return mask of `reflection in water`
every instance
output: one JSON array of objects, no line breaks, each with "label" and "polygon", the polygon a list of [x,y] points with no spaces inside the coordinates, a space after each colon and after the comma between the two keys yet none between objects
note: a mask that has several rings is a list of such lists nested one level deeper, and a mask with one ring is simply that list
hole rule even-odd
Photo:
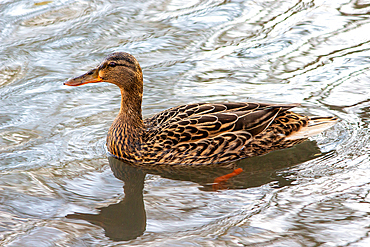
[{"label": "reflection in water", "polygon": [[[265,155],[242,160],[236,163],[236,167],[239,167],[243,169],[242,173],[228,180],[224,187],[230,189],[245,189],[253,187],[257,187],[274,181],[274,186],[281,187],[291,184],[292,180],[285,173],[281,173],[283,168],[287,168],[314,158],[321,153],[315,142],[310,141],[306,141],[292,148],[272,152]],[[191,181],[201,185],[200,190],[207,191],[213,191],[212,185],[215,178],[222,176],[231,172],[234,168],[195,168],[189,167],[191,168],[175,168],[163,170],[147,170],[147,172],[158,175],[165,178],[184,181]]]},{"label": "reflection in water", "polygon": [[[109,163],[114,175],[125,183],[124,188],[125,198],[118,203],[110,205],[106,207],[98,208],[100,214],[76,213],[65,216],[71,219],[82,219],[104,228],[106,236],[115,241],[122,241],[134,239],[142,235],[146,228],[146,215],[143,197],[143,193],[145,174],[148,173],[159,175],[166,178],[185,181],[191,181],[202,185],[201,190],[208,191],[212,191],[212,183],[215,178],[229,173],[233,169],[221,168],[165,168],[157,169],[133,166],[125,163],[113,157],[108,157]],[[273,152],[263,156],[243,160],[237,163],[236,166],[242,167],[244,172],[228,181],[227,186],[230,189],[244,189],[258,186],[272,182],[274,187],[281,187],[290,185],[294,181],[290,177],[291,174],[278,173],[284,168],[292,166],[311,159],[321,153],[315,142],[307,141],[292,148]]]},{"label": "reflection in water", "polygon": [[125,196],[123,200],[118,203],[110,205],[106,207],[99,208],[99,214],[78,213],[67,215],[67,218],[80,219],[86,220],[93,224],[103,227],[105,231],[105,235],[111,239],[118,241],[134,239],[142,235],[146,227],[146,216],[143,198],[143,192],[145,173],[139,168],[133,167],[122,162],[112,157],[109,157],[109,162],[113,172],[116,177],[125,182],[124,189]]},{"label": "reflection in water", "polygon": [[[145,234],[124,244],[130,246],[323,246],[370,246],[370,179],[370,35],[369,0],[314,1],[310,0],[237,0],[231,1],[209,0],[182,1],[178,0],[153,1],[55,0],[2,0],[0,7],[0,246],[117,246],[102,233],[105,226],[107,235],[115,239],[130,239],[143,233],[145,224],[144,215],[129,218],[138,203],[144,201],[147,216]],[[311,115],[334,115],[342,120],[332,129],[313,138],[327,155],[300,164],[310,157],[303,152],[318,153],[312,143],[289,150],[238,162],[245,171],[225,184],[230,190],[211,193],[213,178],[230,171],[206,169],[198,173],[189,171],[157,171],[155,175],[146,175],[143,199],[139,186],[131,196],[122,194],[122,182],[114,177],[106,159],[104,146],[107,131],[119,109],[120,94],[115,85],[99,84],[76,88],[65,88],[62,84],[66,79],[98,64],[101,58],[115,51],[124,51],[136,55],[145,72],[143,115],[147,117],[173,106],[195,102],[257,101],[271,103],[301,103],[300,113]],[[96,225],[83,220],[66,220],[64,216],[74,212],[97,214],[78,216],[95,221]],[[137,233],[130,236],[128,229],[134,229],[133,218],[137,219]]]}]

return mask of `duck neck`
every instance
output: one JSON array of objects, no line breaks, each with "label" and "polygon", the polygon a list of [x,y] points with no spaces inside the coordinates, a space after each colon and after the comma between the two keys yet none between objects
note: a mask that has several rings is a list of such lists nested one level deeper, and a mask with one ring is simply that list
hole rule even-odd
[{"label": "duck neck", "polygon": [[129,160],[135,160],[136,158],[132,154],[136,152],[141,146],[144,124],[142,120],[141,109],[141,97],[135,97],[135,94],[129,94],[121,89],[121,107],[119,112],[108,132],[107,139],[107,143],[108,151],[112,154],[116,156],[121,158],[125,158]]},{"label": "duck neck", "polygon": [[140,129],[144,127],[143,121],[142,118],[142,111],[141,107],[142,101],[142,93],[130,93],[126,91],[123,89],[121,89],[121,105],[119,113],[117,117],[117,121],[118,120],[125,126],[123,127],[134,129]]}]

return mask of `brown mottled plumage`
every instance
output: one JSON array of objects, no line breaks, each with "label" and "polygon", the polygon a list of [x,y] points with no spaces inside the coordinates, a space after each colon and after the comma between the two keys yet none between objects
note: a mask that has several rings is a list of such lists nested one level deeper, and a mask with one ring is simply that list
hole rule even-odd
[{"label": "brown mottled plumage", "polygon": [[332,117],[318,117],[312,118],[287,111],[299,104],[292,104],[232,103],[204,103],[183,105],[163,111],[143,121],[141,109],[143,89],[143,80],[142,71],[138,62],[133,56],[127,53],[118,52],[110,55],[96,68],[80,76],[65,82],[65,85],[74,86],[95,82],[109,82],[118,86],[121,90],[121,108],[108,133],[107,140],[108,151],[115,156],[128,162],[143,164],[195,165],[193,166],[227,163],[245,158],[264,154],[274,150],[290,147],[305,140],[310,136],[318,133],[334,124],[337,120]]}]

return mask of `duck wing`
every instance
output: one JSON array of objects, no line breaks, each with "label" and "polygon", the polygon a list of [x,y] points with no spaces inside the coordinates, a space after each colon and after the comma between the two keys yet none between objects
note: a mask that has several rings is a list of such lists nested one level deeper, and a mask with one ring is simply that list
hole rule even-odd
[{"label": "duck wing", "polygon": [[[143,149],[147,150],[146,162],[151,163],[165,163],[174,164],[183,163],[195,165],[197,164],[202,165],[210,163],[222,163],[261,154],[262,151],[258,152],[251,145],[257,145],[255,138],[262,140],[267,146],[273,145],[273,141],[263,139],[281,139],[292,131],[301,119],[307,117],[296,117],[297,114],[292,113],[287,110],[299,104],[292,104],[283,105],[273,104],[244,103],[225,103],[221,104],[194,104],[175,107],[162,112],[144,121],[147,127],[147,134],[145,140]],[[289,115],[294,114],[294,118],[297,123],[290,124],[282,123],[287,130],[275,131],[275,129],[265,132],[278,117],[284,115],[284,121],[286,117],[285,111]],[[269,148],[264,146],[263,151]],[[300,125],[304,125],[303,121]]]},{"label": "duck wing", "polygon": [[280,108],[283,110],[287,110],[294,107],[299,106],[299,104],[274,104],[252,103],[217,103],[213,104],[205,103],[196,103],[194,104],[182,105],[168,109],[156,114],[150,118],[144,119],[144,123],[148,129],[163,129],[171,124],[190,117],[200,116],[209,114],[222,113],[228,113],[245,112],[259,110],[263,110],[267,108]]}]

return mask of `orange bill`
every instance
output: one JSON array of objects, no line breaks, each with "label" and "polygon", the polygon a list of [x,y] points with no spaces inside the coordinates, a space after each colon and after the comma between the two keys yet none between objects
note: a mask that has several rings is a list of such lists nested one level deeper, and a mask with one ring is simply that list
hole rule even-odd
[{"label": "orange bill", "polygon": [[104,81],[100,78],[98,69],[94,69],[82,75],[69,80],[65,82],[64,81],[64,85],[73,86],[78,86],[83,85],[89,83],[95,83]]}]

